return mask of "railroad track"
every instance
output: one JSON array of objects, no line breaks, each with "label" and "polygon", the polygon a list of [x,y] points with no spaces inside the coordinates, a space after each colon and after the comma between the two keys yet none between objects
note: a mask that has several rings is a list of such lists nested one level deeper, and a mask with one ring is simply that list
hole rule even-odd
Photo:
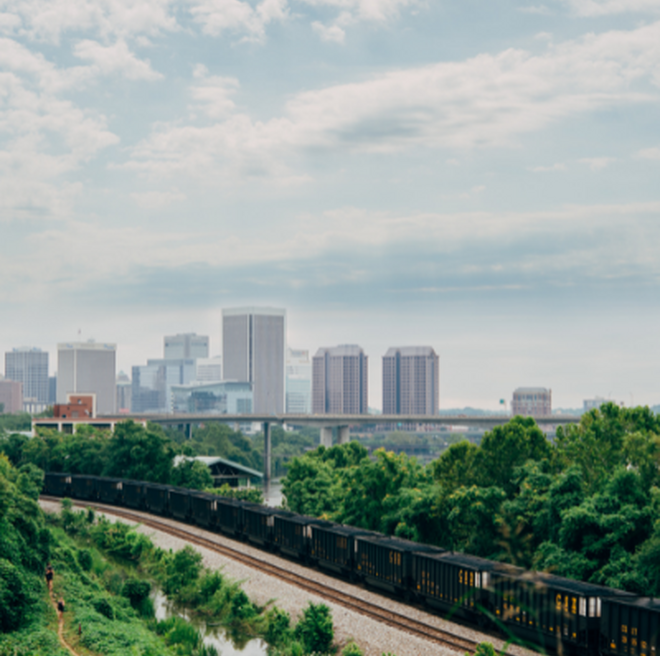
[{"label": "railroad track", "polygon": [[[223,555],[318,596],[367,617],[407,633],[452,649],[462,654],[474,654],[479,643],[459,636],[357,597],[338,590],[252,556],[245,553],[196,534],[184,528],[184,523],[181,528],[162,522],[157,518],[122,508],[98,503],[72,500],[74,505],[94,509],[147,526]],[[60,502],[61,498],[41,495],[42,500]]]}]

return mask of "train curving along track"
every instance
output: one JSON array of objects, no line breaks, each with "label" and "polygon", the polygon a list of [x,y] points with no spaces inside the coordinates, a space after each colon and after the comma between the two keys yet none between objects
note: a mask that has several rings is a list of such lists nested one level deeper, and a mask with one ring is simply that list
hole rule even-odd
[{"label": "train curving along track", "polygon": [[[74,506],[93,509],[141,524],[233,559],[247,566],[316,595],[328,601],[414,636],[430,641],[456,651],[461,654],[474,654],[479,643],[456,635],[394,611],[341,591],[245,553],[239,549],[242,543],[235,549],[198,535],[184,523],[176,527],[164,522],[158,517],[124,508],[93,502],[72,500]],[[40,499],[53,502],[60,502],[61,498],[43,495]],[[502,656],[512,656],[504,652]]]}]

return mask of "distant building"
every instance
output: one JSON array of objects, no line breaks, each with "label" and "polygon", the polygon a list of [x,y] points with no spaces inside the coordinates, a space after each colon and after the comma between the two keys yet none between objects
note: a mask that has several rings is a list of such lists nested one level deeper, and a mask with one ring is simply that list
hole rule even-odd
[{"label": "distant building", "polygon": [[121,371],[117,377],[116,382],[116,391],[117,395],[116,408],[118,413],[131,413],[132,389],[132,383],[128,375]]},{"label": "distant building", "polygon": [[67,396],[72,393],[81,394],[95,394],[97,402],[97,411],[100,415],[116,413],[116,344],[98,343],[91,341],[82,343],[76,342],[58,344],[58,359],[57,402],[63,404],[67,402]]},{"label": "distant building", "polygon": [[202,414],[252,414],[253,397],[252,384],[247,382],[225,381],[204,383],[196,382],[185,385],[172,385],[172,409],[175,414],[197,413]]},{"label": "distant building", "polygon": [[209,337],[195,334],[194,332],[164,337],[164,359],[186,359],[209,358]]},{"label": "distant building", "polygon": [[312,366],[312,413],[317,414],[366,414],[368,409],[368,359],[362,348],[356,345],[341,345],[333,348],[320,348],[314,356]]},{"label": "distant building", "polygon": [[22,383],[17,381],[2,379],[0,382],[0,412],[5,413],[17,413],[23,411],[23,400]]},{"label": "distant building", "polygon": [[216,356],[212,358],[198,358],[196,364],[196,380],[199,382],[217,382],[222,380],[222,360],[221,356]]},{"label": "distant building", "polygon": [[132,413],[172,413],[172,385],[184,385],[194,382],[196,375],[196,360],[190,359],[148,359],[146,365],[132,367],[132,382],[131,409]]},{"label": "distant building", "polygon": [[439,358],[432,347],[424,346],[390,348],[383,358],[383,414],[399,414],[436,415],[439,408]]},{"label": "distant building", "polygon": [[308,414],[311,412],[312,386],[312,365],[308,350],[292,349],[288,348],[287,352],[286,375],[286,412],[293,414]]},{"label": "distant building", "polygon": [[57,375],[49,377],[48,382],[49,386],[48,405],[52,405],[57,402]]},{"label": "distant building", "polygon": [[37,348],[21,347],[5,353],[5,378],[22,383],[23,395],[23,401],[26,411],[39,412],[45,409],[49,403],[49,353]]},{"label": "distant building", "polygon": [[252,383],[254,396],[253,412],[261,414],[278,414],[284,412],[285,404],[286,317],[286,310],[273,308],[252,308],[225,309],[222,311],[223,379]]},{"label": "distant building", "polygon": [[602,397],[596,397],[593,399],[587,399],[583,401],[583,408],[585,413],[593,409],[598,409],[604,404],[611,402],[610,400]]},{"label": "distant building", "polygon": [[53,418],[70,419],[96,418],[96,398],[94,394],[68,394],[67,404],[55,404],[53,407]]},{"label": "distant building", "polygon": [[539,387],[517,388],[513,394],[513,398],[511,406],[512,410],[512,415],[517,415],[534,417],[549,416],[552,414],[551,390]]}]

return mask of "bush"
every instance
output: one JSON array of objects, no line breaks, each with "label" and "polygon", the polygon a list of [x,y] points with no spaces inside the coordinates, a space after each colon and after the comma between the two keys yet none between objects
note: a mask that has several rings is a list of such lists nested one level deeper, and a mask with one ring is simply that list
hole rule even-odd
[{"label": "bush", "polygon": [[114,620],[114,610],[112,605],[109,600],[103,597],[101,597],[93,600],[92,605],[97,612],[110,620]]},{"label": "bush", "polygon": [[346,645],[342,651],[342,656],[363,656],[363,652],[358,646],[355,642],[351,641]]},{"label": "bush", "polygon": [[83,549],[78,552],[77,557],[78,563],[83,571],[87,572],[91,571],[93,562],[91,551]]},{"label": "bush", "polygon": [[191,547],[187,546],[184,548],[169,556],[166,568],[166,579],[163,586],[164,592],[168,595],[174,594],[178,592],[185,586],[195,582],[198,578],[202,568],[202,556]]},{"label": "bush", "polygon": [[0,559],[0,632],[5,633],[13,631],[19,628],[24,618],[28,604],[30,604],[23,573],[10,562],[4,559]]},{"label": "bush", "polygon": [[272,646],[279,646],[285,644],[290,638],[291,634],[290,621],[290,617],[287,612],[275,607],[267,615],[267,625],[264,637],[266,641]]},{"label": "bush", "polygon": [[[491,643],[483,642],[478,645],[476,650],[473,656],[497,656],[497,652]],[[467,654],[466,652],[466,656],[470,656]]]},{"label": "bush", "polygon": [[151,591],[151,586],[149,582],[142,580],[132,578],[125,581],[121,592],[122,596],[129,600],[133,608],[137,608],[141,606],[143,602],[149,595]]},{"label": "bush", "polygon": [[295,635],[302,643],[306,653],[319,653],[323,654],[331,652],[334,633],[332,619],[330,609],[324,604],[314,604],[310,602],[304,611],[303,616],[296,626]]}]

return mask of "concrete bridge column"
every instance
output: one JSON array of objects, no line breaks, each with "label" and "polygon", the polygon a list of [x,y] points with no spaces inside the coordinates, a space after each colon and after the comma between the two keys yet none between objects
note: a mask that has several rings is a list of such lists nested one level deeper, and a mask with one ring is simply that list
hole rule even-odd
[{"label": "concrete bridge column", "polygon": [[330,426],[323,426],[320,430],[320,445],[324,446],[328,448],[332,447],[333,443],[333,428]]},{"label": "concrete bridge column", "polygon": [[338,434],[338,444],[345,444],[350,441],[349,426],[337,426]]},{"label": "concrete bridge column", "polygon": [[267,488],[271,479],[271,461],[272,457],[271,442],[271,437],[270,422],[263,422],[264,442],[264,482]]}]

